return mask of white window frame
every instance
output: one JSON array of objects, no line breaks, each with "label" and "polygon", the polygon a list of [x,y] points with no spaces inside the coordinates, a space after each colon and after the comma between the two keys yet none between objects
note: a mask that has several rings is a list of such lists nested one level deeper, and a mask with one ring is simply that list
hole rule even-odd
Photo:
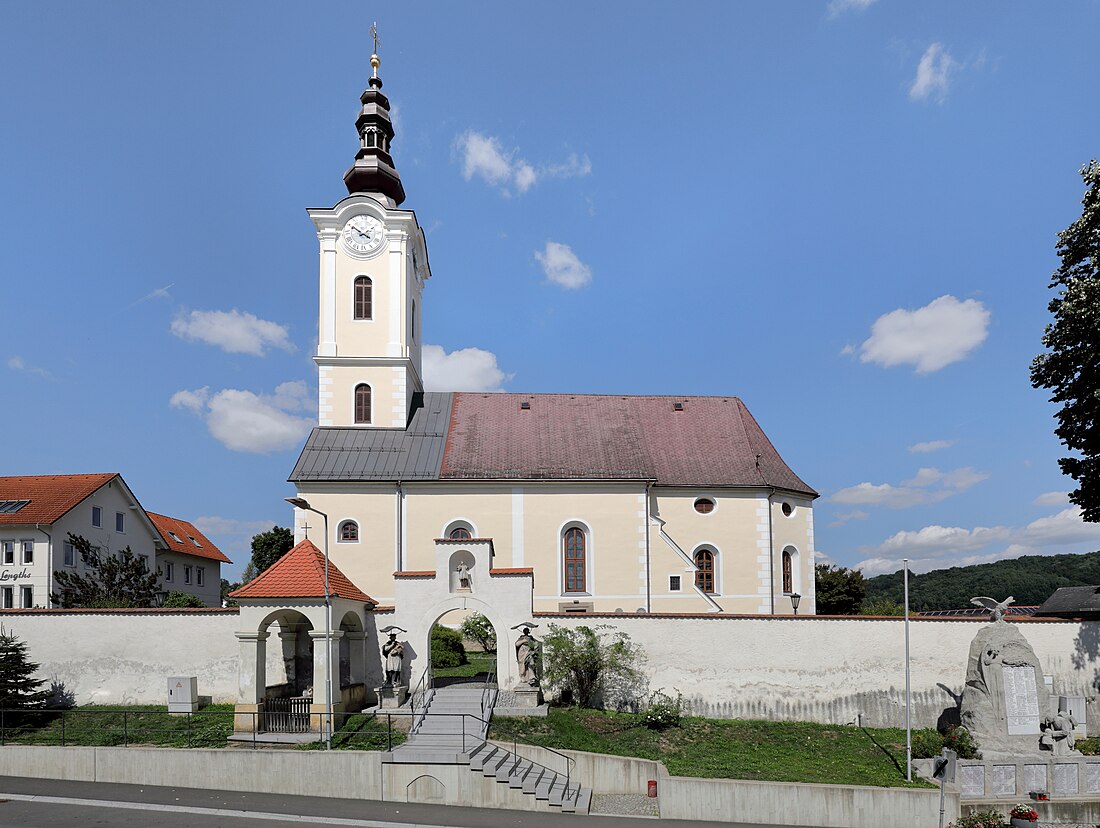
[{"label": "white window frame", "polygon": [[699,570],[695,564],[696,556],[699,552],[705,550],[710,552],[713,557],[713,570],[714,591],[709,593],[702,593],[716,598],[723,594],[722,573],[722,556],[720,548],[713,542],[706,541],[697,544],[691,553],[692,567],[692,589],[704,592],[697,586],[697,574]]},{"label": "white window frame", "polygon": [[138,557],[143,563],[145,567],[145,571],[148,572],[149,570],[149,555],[145,554],[139,554]]},{"label": "white window frame", "polygon": [[682,575],[669,575],[669,592],[682,592],[682,586],[683,580]]},{"label": "white window frame", "polygon": [[14,587],[9,586],[0,587],[0,598],[4,609],[10,609],[14,608]]},{"label": "white window frame", "polygon": [[164,565],[164,580],[166,583],[170,583],[174,581],[174,562],[166,561]]},{"label": "white window frame", "polygon": [[75,546],[66,540],[63,544],[63,565],[67,567],[75,568],[77,558]]},{"label": "white window frame", "polygon": [[125,513],[121,512],[116,512],[115,532],[125,534]]},{"label": "white window frame", "polygon": [[183,565],[183,581],[184,585],[191,585],[192,581],[192,567],[189,565]]},{"label": "white window frame", "polygon": [[21,555],[21,563],[24,565],[33,565],[34,561],[34,543],[33,539],[23,539],[20,541]]},{"label": "white window frame", "polygon": [[[571,519],[560,526],[557,535],[557,547],[558,591],[562,597],[590,596],[594,594],[595,575],[594,558],[594,533],[590,523],[580,519]],[[574,528],[580,529],[584,535],[585,543],[585,576],[584,591],[578,591],[566,592],[565,561],[565,535],[567,531]]]},{"label": "white window frame", "polygon": [[[792,544],[787,544],[780,550],[779,561],[779,581],[780,593],[787,596],[801,592],[800,561],[800,553],[797,547]],[[789,555],[791,560],[791,592],[783,590],[783,558],[785,554]]]},{"label": "white window frame", "polygon": [[5,540],[0,542],[0,546],[2,549],[3,565],[14,565],[15,561],[15,540]]},{"label": "white window frame", "polygon": [[204,578],[205,568],[198,565],[196,568],[196,585],[201,587],[205,585],[205,576]]},{"label": "white window frame", "polygon": [[34,608],[34,596],[33,587],[28,585],[20,586],[21,608]]},{"label": "white window frame", "polygon": [[91,526],[98,528],[102,528],[102,508],[98,506],[92,506],[91,519]]}]

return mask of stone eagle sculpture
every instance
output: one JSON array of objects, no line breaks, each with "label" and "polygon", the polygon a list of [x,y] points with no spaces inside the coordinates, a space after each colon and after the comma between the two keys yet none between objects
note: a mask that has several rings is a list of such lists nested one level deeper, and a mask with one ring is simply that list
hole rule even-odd
[{"label": "stone eagle sculpture", "polygon": [[1008,608],[1014,601],[1014,597],[1010,596],[999,603],[990,597],[973,597],[971,603],[977,606],[983,607],[991,611],[991,620],[997,622],[1003,620]]}]

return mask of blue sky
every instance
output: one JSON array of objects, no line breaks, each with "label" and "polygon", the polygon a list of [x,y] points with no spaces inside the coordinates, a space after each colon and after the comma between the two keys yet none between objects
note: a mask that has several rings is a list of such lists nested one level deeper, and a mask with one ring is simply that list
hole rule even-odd
[{"label": "blue sky", "polygon": [[286,480],[314,412],[317,245],[305,208],[333,205],[344,193],[342,174],[354,156],[356,102],[369,74],[369,23],[379,20],[384,87],[396,109],[395,159],[412,208],[426,230],[433,274],[423,308],[430,378],[505,390],[739,395],[793,468],[817,490],[817,547],[835,562],[881,573],[908,555],[919,569],[1035,553],[1100,549],[1100,527],[1083,525],[1065,500],[1050,403],[1027,380],[1045,322],[1056,233],[1080,214],[1080,166],[1100,153],[1094,42],[1100,3],[809,1],[793,3],[326,4],[255,3],[0,3],[0,196],[4,404],[0,409],[5,474],[121,471],[146,508],[194,520],[242,566],[252,532],[290,520]]}]

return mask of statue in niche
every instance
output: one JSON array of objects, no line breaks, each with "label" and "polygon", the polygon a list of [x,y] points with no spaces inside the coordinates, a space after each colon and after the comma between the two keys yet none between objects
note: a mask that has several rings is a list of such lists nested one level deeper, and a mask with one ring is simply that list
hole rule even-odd
[{"label": "statue in niche", "polygon": [[521,635],[515,643],[516,657],[520,675],[520,682],[532,687],[539,686],[538,668],[539,652],[539,643],[531,634],[529,627],[524,626]]},{"label": "statue in niche", "polygon": [[460,591],[472,591],[472,584],[469,567],[465,561],[461,561],[456,569],[456,575],[457,589]]},{"label": "statue in niche", "polygon": [[402,674],[404,651],[404,644],[396,639],[396,632],[390,632],[388,640],[383,645],[381,651],[382,655],[385,660],[386,685],[393,686],[400,686],[402,681]]}]

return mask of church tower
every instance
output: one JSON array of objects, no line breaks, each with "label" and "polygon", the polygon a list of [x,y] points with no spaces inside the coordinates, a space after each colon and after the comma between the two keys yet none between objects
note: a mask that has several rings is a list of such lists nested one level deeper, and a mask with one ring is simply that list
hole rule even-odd
[{"label": "church tower", "polygon": [[375,28],[375,51],[370,60],[373,70],[356,122],[360,145],[354,161],[343,177],[350,194],[330,209],[311,209],[307,212],[316,226],[319,243],[319,340],[315,359],[319,374],[319,426],[405,428],[415,393],[423,391],[421,363],[421,315],[423,286],[430,276],[424,235],[412,211],[398,209],[406,196],[390,152],[394,134],[388,98],[382,93]]}]

